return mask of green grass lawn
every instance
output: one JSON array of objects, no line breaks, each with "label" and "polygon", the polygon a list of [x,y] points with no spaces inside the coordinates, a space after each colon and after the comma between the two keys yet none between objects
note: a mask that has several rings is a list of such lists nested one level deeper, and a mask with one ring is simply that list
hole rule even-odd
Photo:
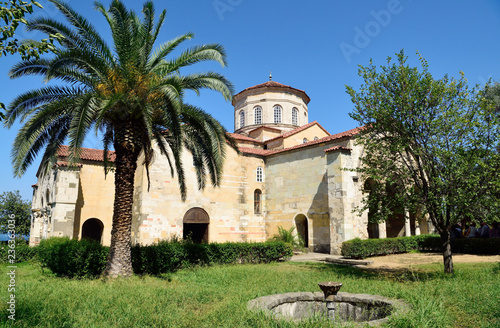
[{"label": "green grass lawn", "polygon": [[21,263],[16,270],[16,321],[8,320],[7,306],[9,278],[6,265],[1,265],[0,284],[0,325],[8,327],[231,327],[328,327],[328,322],[308,322],[297,324],[291,322],[277,321],[258,313],[252,313],[246,310],[246,303],[253,298],[278,293],[302,291],[320,291],[316,283],[324,281],[339,281],[343,283],[342,292],[375,294],[406,300],[413,308],[405,317],[397,317],[388,324],[392,327],[500,327],[500,263],[466,264],[455,264],[456,273],[452,277],[442,274],[442,266],[436,265],[418,266],[412,270],[387,273],[371,272],[356,268],[316,263],[284,263],[204,267],[180,271],[160,278],[147,276],[106,282],[99,280],[72,280],[56,277],[46,271],[42,272],[37,264]]}]

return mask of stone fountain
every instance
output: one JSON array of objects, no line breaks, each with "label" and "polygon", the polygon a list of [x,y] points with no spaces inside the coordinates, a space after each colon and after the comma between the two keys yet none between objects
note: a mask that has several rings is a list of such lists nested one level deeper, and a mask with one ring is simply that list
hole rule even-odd
[{"label": "stone fountain", "polygon": [[374,326],[387,322],[392,315],[403,315],[411,308],[406,303],[400,300],[392,299],[377,295],[359,294],[348,293],[339,291],[343,283],[335,282],[324,282],[318,284],[323,292],[296,292],[264,296],[251,300],[246,304],[249,310],[258,312],[260,311],[279,320],[281,319],[297,321],[306,320],[326,320],[340,322],[348,322],[356,324]]},{"label": "stone fountain", "polygon": [[334,321],[335,319],[335,299],[338,292],[342,286],[342,283],[338,282],[321,282],[323,283],[318,283],[319,287],[320,287],[324,294],[326,307],[327,309],[327,313],[329,320]]}]

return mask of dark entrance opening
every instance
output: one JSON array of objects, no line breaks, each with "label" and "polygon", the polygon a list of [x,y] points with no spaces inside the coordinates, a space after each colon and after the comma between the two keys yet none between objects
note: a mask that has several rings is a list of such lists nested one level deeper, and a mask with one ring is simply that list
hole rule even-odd
[{"label": "dark entrance opening", "polygon": [[375,238],[379,238],[379,224],[375,222],[368,222],[368,228],[367,226],[368,234],[368,235],[370,239]]},{"label": "dark entrance opening", "polygon": [[[374,212],[378,211],[377,210],[377,205],[372,202],[370,202],[370,204],[368,214],[368,222],[367,227],[368,237],[371,238],[379,238],[380,234],[379,233],[379,225],[378,223],[373,221],[373,218]],[[369,178],[365,181],[364,188],[364,192],[368,192],[369,193],[368,198],[372,197],[371,191],[376,187],[376,184],[374,180],[370,178]]]},{"label": "dark entrance opening", "polygon": [[209,217],[205,210],[201,208],[191,208],[185,215],[183,221],[183,239],[191,239],[195,243],[208,243],[208,229],[210,221]]},{"label": "dark entrance opening", "polygon": [[100,220],[95,218],[92,218],[85,221],[82,227],[82,239],[87,239],[94,240],[100,243],[101,243],[103,228],[103,224]]},{"label": "dark entrance opening", "polygon": [[305,215],[299,214],[295,219],[295,223],[297,230],[297,232],[300,237],[304,243],[304,247],[308,247],[308,224],[307,219]]}]

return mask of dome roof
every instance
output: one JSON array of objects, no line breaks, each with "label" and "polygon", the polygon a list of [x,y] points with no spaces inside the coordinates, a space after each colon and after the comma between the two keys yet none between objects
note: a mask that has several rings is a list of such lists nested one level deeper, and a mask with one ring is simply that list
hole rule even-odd
[{"label": "dome roof", "polygon": [[302,98],[307,105],[310,100],[309,96],[302,90],[294,88],[290,86],[286,85],[273,81],[267,81],[267,82],[250,87],[249,87],[234,95],[232,103],[234,105],[239,98],[250,91],[261,89],[263,89],[262,91],[272,90],[273,91],[285,91],[290,92]]}]

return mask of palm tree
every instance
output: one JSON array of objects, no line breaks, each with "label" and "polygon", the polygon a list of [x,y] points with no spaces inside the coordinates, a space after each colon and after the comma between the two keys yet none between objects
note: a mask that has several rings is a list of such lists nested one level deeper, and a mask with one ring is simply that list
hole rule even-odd
[{"label": "palm tree", "polygon": [[220,92],[227,101],[231,99],[233,92],[231,83],[215,71],[181,76],[179,70],[186,66],[205,61],[215,61],[226,67],[226,57],[222,46],[217,44],[197,46],[184,51],[176,58],[166,59],[183,41],[193,38],[191,32],[160,45],[153,53],[153,48],[167,11],[162,12],[155,24],[153,2],[144,3],[142,20],[132,11],[127,10],[121,1],[114,0],[107,11],[101,3],[96,3],[96,10],[103,14],[109,25],[113,41],[113,51],[90,23],[60,0],[50,0],[65,17],[70,26],[45,17],[29,21],[29,29],[52,35],[59,33],[62,37],[60,46],[52,58],[42,58],[22,61],[11,69],[10,76],[16,78],[27,75],[41,75],[47,80],[60,80],[70,85],[63,86],[48,86],[19,95],[10,105],[6,113],[5,125],[10,128],[17,119],[24,124],[19,131],[13,145],[12,155],[15,175],[21,176],[40,151],[44,150],[42,164],[46,166],[54,160],[58,147],[68,140],[70,149],[70,159],[74,164],[79,160],[81,146],[87,134],[93,130],[102,137],[105,153],[104,158],[106,170],[108,150],[113,147],[116,153],[115,168],[115,193],[111,245],[105,275],[111,277],[132,275],[130,251],[134,176],[139,156],[143,154],[145,167],[150,165],[155,150],[168,158],[172,174],[177,173],[182,199],[186,199],[186,189],[180,156],[183,148],[192,154],[198,177],[198,188],[204,188],[207,174],[215,187],[220,183],[226,143],[235,145],[219,122],[199,108],[185,104],[183,99],[186,90],[210,89]]}]

